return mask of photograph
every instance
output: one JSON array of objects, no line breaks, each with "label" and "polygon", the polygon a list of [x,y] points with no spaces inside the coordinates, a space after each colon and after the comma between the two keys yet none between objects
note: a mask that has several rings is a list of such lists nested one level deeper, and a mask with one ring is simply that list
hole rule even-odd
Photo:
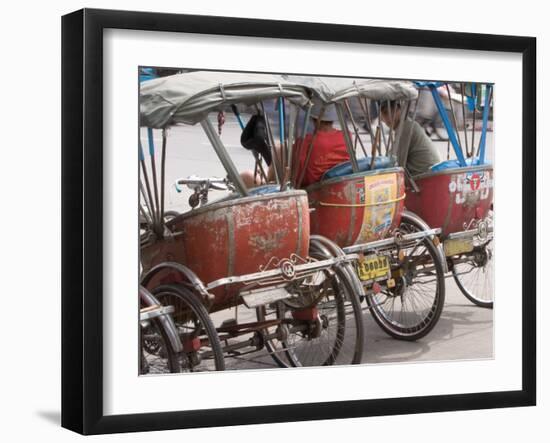
[{"label": "photograph", "polygon": [[136,166],[140,175],[134,191],[140,195],[133,228],[139,245],[139,353],[135,368],[140,376],[211,371],[275,370],[283,368],[486,360],[494,358],[494,259],[494,144],[495,84],[459,80],[326,76],[307,73],[226,71],[185,67],[140,66],[132,80],[139,83]]}]

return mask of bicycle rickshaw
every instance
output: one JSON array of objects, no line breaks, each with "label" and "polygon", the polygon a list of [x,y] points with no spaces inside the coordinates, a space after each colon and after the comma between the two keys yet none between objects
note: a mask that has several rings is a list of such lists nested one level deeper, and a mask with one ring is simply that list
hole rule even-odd
[{"label": "bicycle rickshaw", "polygon": [[[452,93],[449,84],[438,82],[417,82],[418,87],[429,90],[440,115],[456,158],[446,160],[433,166],[429,172],[411,178],[405,202],[407,208],[418,214],[431,226],[441,228],[440,236],[445,254],[447,266],[459,288],[468,299],[479,306],[491,308],[493,304],[492,244],[493,238],[493,166],[486,158],[486,144],[493,89],[492,84],[460,84],[461,107],[454,106],[447,110],[438,91],[445,88],[449,95],[449,102]],[[481,129],[478,141],[476,139],[476,117],[479,107],[483,108],[481,112]],[[472,116],[470,134],[466,122],[471,112]]]},{"label": "bicycle rickshaw", "polygon": [[[373,106],[379,116],[381,104],[391,101],[400,101],[407,107],[417,96],[417,89],[409,82],[331,78],[288,77],[311,86],[322,103],[322,108],[335,107],[351,161],[337,165],[325,172],[320,181],[306,187],[311,209],[311,232],[329,238],[347,254],[358,254],[355,271],[361,282],[367,303],[375,320],[384,331],[393,337],[406,340],[416,340],[430,332],[439,319],[444,303],[445,291],[442,253],[434,240],[440,229],[431,229],[420,217],[405,209],[405,170],[395,164],[393,152],[399,143],[400,131],[385,126],[371,115]],[[306,165],[310,155],[316,127],[308,145],[304,141],[305,125],[300,142],[296,147],[296,151],[306,150]],[[295,188],[300,188],[303,176],[294,166],[292,180]],[[369,130],[369,140],[363,140],[360,129],[364,126]],[[352,109],[361,109],[363,122],[359,121]],[[305,123],[310,118],[306,112]]]},{"label": "bicycle rickshaw", "polygon": [[[310,235],[309,206],[306,192],[286,188],[284,163],[274,150],[275,137],[265,112],[264,102],[275,100],[278,105],[280,122],[284,122],[287,107],[291,116],[297,115],[298,108],[309,105],[312,92],[306,86],[293,83],[280,76],[210,72],[191,72],[143,82],[140,89],[140,124],[146,134],[149,148],[148,162],[140,140],[140,206],[142,283],[162,304],[175,307],[173,316],[183,348],[179,358],[184,371],[224,370],[224,356],[239,356],[265,348],[280,366],[351,364],[360,363],[363,349],[363,322],[358,294],[361,285],[350,271],[352,256],[347,256],[328,239]],[[194,125],[199,123],[228,176],[221,179],[195,177],[177,180],[177,184],[191,186],[194,192],[190,199],[191,209],[179,214],[168,214],[165,207],[168,130],[181,125]],[[242,109],[249,110],[265,119],[269,145],[279,184],[247,189],[210,117],[217,111],[220,129],[226,111],[232,110],[243,128]],[[279,128],[279,140],[282,145],[292,145],[293,129],[286,131],[284,123]],[[241,322],[238,313],[242,307],[251,308],[257,317],[251,321]],[[230,193],[216,201],[208,202],[208,192],[213,189],[226,189]],[[255,171],[263,171],[262,157],[255,153]],[[162,145],[159,153],[153,141],[161,131]],[[186,146],[170,146],[185,152]]]}]

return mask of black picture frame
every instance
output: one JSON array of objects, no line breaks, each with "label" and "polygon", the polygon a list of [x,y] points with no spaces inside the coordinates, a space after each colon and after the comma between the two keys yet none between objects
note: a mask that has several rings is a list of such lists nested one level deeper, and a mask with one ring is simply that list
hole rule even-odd
[{"label": "black picture frame", "polygon": [[[400,29],[188,15],[85,9],[62,17],[62,426],[83,434],[93,434],[296,421],[524,406],[535,405],[536,399],[536,103],[536,38],[524,37]],[[103,414],[102,273],[103,256],[102,215],[103,160],[102,137],[103,31],[108,28],[307,40],[507,52],[522,54],[523,132],[522,147],[523,219],[522,305],[522,389],[514,391],[317,403],[153,413],[107,416]]]}]

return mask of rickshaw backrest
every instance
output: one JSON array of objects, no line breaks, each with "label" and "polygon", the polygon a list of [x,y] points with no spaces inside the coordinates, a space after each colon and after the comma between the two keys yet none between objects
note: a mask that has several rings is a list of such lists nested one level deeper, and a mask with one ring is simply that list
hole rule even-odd
[{"label": "rickshaw backrest", "polygon": [[[436,172],[448,169],[455,169],[461,167],[459,161],[456,159],[449,160],[443,161],[432,166],[430,169],[432,172]],[[474,157],[465,159],[467,167],[472,166],[477,166],[481,164],[479,157]],[[482,164],[490,164],[486,162]]]},{"label": "rickshaw backrest", "polygon": [[275,193],[280,191],[281,187],[279,184],[267,184],[269,185],[264,185],[249,189],[249,195],[254,196],[272,194],[270,193]]},{"label": "rickshaw backrest", "polygon": [[[323,174],[321,180],[344,176],[353,174],[352,163],[348,161],[339,164],[331,168]],[[373,170],[390,168],[396,165],[395,161],[391,158],[386,156],[375,157],[373,168]],[[358,159],[358,163],[359,171],[362,172],[367,171],[371,169],[371,157],[365,157]]]}]

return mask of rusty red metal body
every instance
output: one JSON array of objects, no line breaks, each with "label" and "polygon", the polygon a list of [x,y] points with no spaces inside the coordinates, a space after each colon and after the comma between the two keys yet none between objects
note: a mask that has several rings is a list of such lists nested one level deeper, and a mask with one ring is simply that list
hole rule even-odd
[{"label": "rusty red metal body", "polygon": [[405,203],[408,210],[412,211],[424,219],[431,228],[442,228],[442,237],[445,238],[448,234],[466,230],[473,220],[479,220],[486,217],[493,201],[493,166],[473,166],[475,167],[460,168],[424,174],[414,179],[419,188],[419,192],[408,192]]},{"label": "rusty red metal body", "polygon": [[[308,254],[310,229],[307,196],[304,191],[288,191],[271,194],[230,199],[212,203],[179,216],[167,223],[167,227],[173,233],[173,237],[164,239],[142,249],[141,256],[142,264],[145,271],[160,263],[168,261],[176,262],[186,266],[206,284],[222,278],[260,272],[260,266],[264,266],[273,258],[279,259],[289,258],[293,253],[306,258]],[[236,304],[236,295],[241,286],[235,284],[221,286],[211,291],[215,297],[211,312]],[[169,281],[176,276],[161,274],[150,282],[150,286]]]},{"label": "rusty red metal body", "polygon": [[388,237],[393,230],[399,226],[404,205],[404,175],[402,167],[382,170],[368,171],[347,176],[333,178],[314,184],[307,188],[310,205],[314,210],[311,214],[311,233],[322,235],[332,240],[342,247],[364,243]]}]

